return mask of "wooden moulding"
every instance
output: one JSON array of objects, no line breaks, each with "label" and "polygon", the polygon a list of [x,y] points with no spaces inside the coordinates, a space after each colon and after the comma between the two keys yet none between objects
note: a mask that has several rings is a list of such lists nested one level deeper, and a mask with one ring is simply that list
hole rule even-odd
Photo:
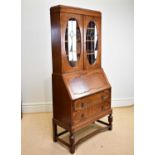
[{"label": "wooden moulding", "polygon": [[52,13],[61,13],[59,12],[70,13],[79,14],[93,16],[101,16],[101,12],[100,11],[96,11],[88,9],[86,9],[75,7],[60,5],[56,5],[58,6],[51,7],[50,9]]}]

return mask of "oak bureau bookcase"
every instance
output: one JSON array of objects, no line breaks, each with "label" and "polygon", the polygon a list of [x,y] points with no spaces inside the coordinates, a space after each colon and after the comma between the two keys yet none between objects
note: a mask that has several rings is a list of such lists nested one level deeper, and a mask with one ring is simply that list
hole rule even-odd
[{"label": "oak bureau bookcase", "polygon": [[[69,147],[71,153],[75,153],[75,148],[79,143],[101,131],[110,130],[112,129],[112,120],[111,97],[111,87],[105,74],[103,69],[101,67],[101,13],[97,11],[59,5],[50,8],[51,26],[52,47],[53,69],[52,79],[53,93],[53,138],[55,142],[59,141]],[[107,125],[84,137],[75,143],[75,132],[91,124],[95,123],[95,121],[105,125]],[[68,132],[69,132],[69,143],[65,142],[60,136]],[[101,121],[100,118],[105,117],[103,116],[108,116],[108,123]],[[58,133],[57,126],[59,126],[65,129],[62,133]]]}]

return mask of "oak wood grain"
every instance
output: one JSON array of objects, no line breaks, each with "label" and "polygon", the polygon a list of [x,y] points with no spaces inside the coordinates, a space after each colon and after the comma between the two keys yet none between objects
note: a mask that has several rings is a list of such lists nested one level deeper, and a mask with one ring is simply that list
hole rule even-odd
[{"label": "oak wood grain", "polygon": [[[112,128],[112,121],[111,94],[112,89],[104,71],[101,67],[101,13],[98,11],[91,10],[72,7],[68,6],[58,5],[50,9],[51,26],[52,50],[52,60],[53,68],[52,81],[53,103],[53,139],[56,143],[57,140],[61,142],[69,147],[71,153],[75,153],[75,132],[93,123],[101,118],[109,115],[108,120],[109,121],[108,128],[110,131]],[[79,58],[74,67],[69,63],[68,58],[67,52],[65,46],[68,42],[65,37],[66,30],[69,19],[76,19],[77,23],[80,33],[81,39],[77,40],[77,46],[82,45],[77,48]],[[98,50],[96,60],[93,64],[90,64],[87,57],[88,53],[86,49],[86,34],[89,22],[93,21],[97,27],[98,41]],[[58,137],[64,133],[57,134],[57,126],[63,127],[66,131],[70,132],[69,140],[70,144],[66,143]],[[79,143],[84,140],[77,142]],[[91,136],[87,136],[87,138]]]}]

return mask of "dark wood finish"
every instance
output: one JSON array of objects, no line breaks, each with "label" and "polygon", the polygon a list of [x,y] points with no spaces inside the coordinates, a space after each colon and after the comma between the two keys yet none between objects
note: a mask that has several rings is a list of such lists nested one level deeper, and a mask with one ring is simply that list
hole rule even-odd
[{"label": "dark wood finish", "polygon": [[54,61],[52,61],[53,67],[53,73],[61,73],[62,71],[61,61],[62,53],[60,52],[61,50],[61,33],[60,18],[60,14],[58,13],[53,14],[55,15],[50,16],[51,18],[51,32],[52,48],[52,57],[55,59],[51,59]]},{"label": "dark wood finish", "polygon": [[93,10],[80,8],[68,6],[60,5],[58,5],[54,7],[50,7],[52,8],[50,9],[52,14],[59,13],[72,13],[76,14],[80,15],[78,14],[92,16],[98,16],[96,17],[101,16],[101,12],[99,11],[95,11]]},{"label": "dark wood finish", "polygon": [[60,136],[68,132],[67,130],[66,130],[62,132],[58,134],[56,135],[59,136]]},{"label": "dark wood finish", "polygon": [[104,92],[100,93],[90,96],[83,98],[79,100],[76,100],[73,105],[73,114],[72,112],[73,116],[73,125],[76,124],[82,123],[84,121],[88,120],[89,118],[93,118],[93,117],[103,113],[108,109],[110,109],[110,94],[110,90],[106,90],[109,91],[109,92],[106,96]]},{"label": "dark wood finish", "polygon": [[[61,133],[57,135],[57,140],[66,146],[69,147],[71,153],[74,153],[75,152],[75,148],[80,144],[90,138],[101,132],[103,132],[109,130],[110,126],[110,124],[102,121],[100,120],[98,120],[96,121],[102,124],[106,125],[106,127],[102,127],[85,136],[80,139],[75,143],[75,138],[74,133],[70,132],[69,139],[69,143],[68,143],[60,138],[58,137],[60,136],[66,133],[67,132],[61,132]],[[92,123],[95,124],[95,122]]]},{"label": "dark wood finish", "polygon": [[[75,147],[80,143],[94,135],[102,131],[112,130],[112,120],[111,97],[111,87],[109,82],[104,71],[101,67],[101,14],[99,11],[95,11],[86,9],[82,9],[78,8],[59,5],[51,8],[50,10],[51,24],[52,50],[53,66],[52,82],[53,102],[53,139],[55,142],[58,141],[69,147],[71,153],[75,153]],[[66,40],[65,35],[68,22],[69,19],[76,19],[80,33],[81,39],[76,41],[78,42],[77,46],[81,43],[79,58],[74,67],[69,63],[68,56],[66,51],[65,44],[68,44],[68,40]],[[90,64],[87,55],[92,53],[87,53],[86,48],[86,34],[88,25],[90,21],[94,22],[97,28],[98,40],[98,51],[96,59],[94,63]],[[96,121],[107,126],[107,127],[99,130],[83,138],[76,143],[75,142],[75,132],[91,124],[95,123]],[[69,145],[59,137],[67,132],[70,132],[69,139]],[[108,116],[108,123],[98,120],[105,116]],[[66,130],[58,134],[57,127],[58,125]]]},{"label": "dark wood finish", "polygon": [[57,125],[54,121],[53,119],[53,141],[56,142],[57,140],[57,135],[58,137],[57,132]]},{"label": "dark wood finish", "polygon": [[110,124],[105,122],[104,122],[100,120],[97,120],[97,122],[101,123],[108,126]]},{"label": "dark wood finish", "polygon": [[109,126],[109,130],[112,130],[112,120],[113,122],[112,112],[108,117]]},{"label": "dark wood finish", "polygon": [[108,129],[108,127],[104,127],[104,128],[99,129],[84,137],[79,140],[78,141],[75,145],[76,146],[80,144],[86,140],[92,137],[101,132],[109,130]]},{"label": "dark wood finish", "polygon": [[74,124],[72,127],[72,131],[75,132],[81,129],[82,128],[83,128],[89,125],[90,124],[91,124],[95,121],[113,112],[112,111],[111,109],[107,109],[105,112],[101,113],[98,114],[90,118],[88,118],[84,120],[77,124]]},{"label": "dark wood finish", "polygon": [[111,87],[107,79],[105,74],[102,69],[96,69],[94,70],[82,70],[78,72],[74,72],[74,74],[63,74],[63,78],[65,85],[72,100],[74,100],[90,95],[95,93],[100,92],[106,89],[110,89]]},{"label": "dark wood finish", "polygon": [[75,152],[75,136],[73,132],[71,132],[69,137],[70,145],[70,152],[73,153]]}]

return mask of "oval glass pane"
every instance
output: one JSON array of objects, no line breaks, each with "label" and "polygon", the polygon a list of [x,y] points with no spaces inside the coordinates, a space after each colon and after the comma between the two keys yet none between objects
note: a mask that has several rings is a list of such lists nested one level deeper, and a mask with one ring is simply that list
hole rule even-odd
[{"label": "oval glass pane", "polygon": [[66,49],[67,58],[69,62],[69,64],[73,67],[75,67],[78,60],[79,60],[81,51],[81,36],[80,31],[77,20],[73,18],[72,18],[68,20],[67,26],[65,34],[65,51]]},{"label": "oval glass pane", "polygon": [[98,48],[98,40],[97,29],[95,23],[96,22],[90,21],[87,28],[86,37],[86,44],[87,58],[90,64],[94,64],[96,60],[97,56]]}]

